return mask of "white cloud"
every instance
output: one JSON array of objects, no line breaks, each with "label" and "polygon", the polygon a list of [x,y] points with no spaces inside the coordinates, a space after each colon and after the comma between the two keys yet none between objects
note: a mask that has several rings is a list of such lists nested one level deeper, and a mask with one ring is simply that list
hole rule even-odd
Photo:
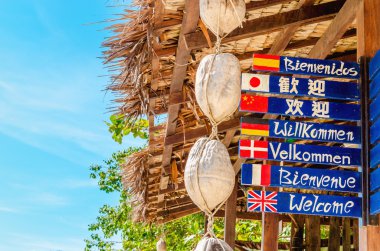
[{"label": "white cloud", "polygon": [[37,193],[32,197],[30,199],[32,202],[40,205],[53,206],[65,206],[69,204],[69,202],[67,198],[53,193],[45,192],[40,192],[38,193]]}]

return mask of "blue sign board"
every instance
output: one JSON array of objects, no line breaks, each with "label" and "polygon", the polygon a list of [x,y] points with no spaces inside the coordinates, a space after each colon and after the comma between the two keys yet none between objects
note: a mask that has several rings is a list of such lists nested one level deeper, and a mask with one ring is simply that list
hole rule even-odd
[{"label": "blue sign board", "polygon": [[380,144],[378,144],[370,150],[370,167],[372,168],[376,168],[380,163]]},{"label": "blue sign board", "polygon": [[240,111],[249,112],[265,113],[299,117],[307,117],[327,119],[358,121],[360,120],[360,105],[330,102],[326,101],[315,101],[309,100],[291,99],[268,97],[245,94],[241,94]]},{"label": "blue sign board", "polygon": [[369,72],[370,80],[373,80],[378,74],[380,70],[380,49],[376,54],[371,61],[369,65]]},{"label": "blue sign board", "polygon": [[313,189],[346,192],[361,192],[361,173],[352,171],[343,171],[323,169],[306,168],[279,166],[255,164],[242,164],[241,173],[241,184],[244,185],[282,187],[305,189]]},{"label": "blue sign board", "polygon": [[380,113],[380,96],[378,96],[373,100],[372,101],[370,105],[370,110],[369,117],[371,122],[373,122],[379,117]]},{"label": "blue sign board", "polygon": [[267,71],[283,73],[290,74],[309,75],[324,77],[346,78],[353,79],[360,79],[360,68],[358,63],[352,62],[348,62],[329,60],[312,59],[304,58],[293,57],[283,56],[279,56],[263,54],[253,54],[253,61],[252,70],[257,71]]},{"label": "blue sign board", "polygon": [[361,128],[357,126],[339,125],[323,123],[312,123],[299,121],[277,120],[271,120],[259,119],[251,117],[241,117],[241,134],[245,135],[260,136],[266,136],[278,138],[297,139],[301,139],[327,142],[348,143],[361,144]]},{"label": "blue sign board", "polygon": [[380,191],[377,192],[370,196],[370,214],[376,214],[380,213]]},{"label": "blue sign board", "polygon": [[244,73],[242,75],[242,81],[241,85],[242,91],[256,92],[291,95],[298,96],[303,96],[323,98],[327,98],[349,100],[359,100],[359,89],[357,83],[347,82],[341,82],[318,79],[296,78],[281,76],[268,75]]},{"label": "blue sign board", "polygon": [[375,78],[372,81],[371,80],[369,93],[370,99],[373,99],[379,94],[380,90],[380,74],[377,74]]},{"label": "blue sign board", "polygon": [[358,197],[351,197],[315,194],[303,194],[279,192],[249,190],[247,198],[247,211],[252,212],[261,212],[282,213],[299,214],[346,217],[353,217],[357,218],[361,217],[362,200]]},{"label": "blue sign board", "polygon": [[332,165],[349,166],[361,166],[361,150],[357,148],[336,147],[298,144],[283,143],[266,141],[250,140],[239,140],[239,154],[241,158],[262,159],[283,161],[308,163]]},{"label": "blue sign board", "polygon": [[370,143],[373,144],[377,142],[380,138],[380,120],[376,120],[372,126],[370,128]]},{"label": "blue sign board", "polygon": [[380,169],[378,169],[374,170],[374,171],[370,173],[370,191],[372,192],[380,188]]}]

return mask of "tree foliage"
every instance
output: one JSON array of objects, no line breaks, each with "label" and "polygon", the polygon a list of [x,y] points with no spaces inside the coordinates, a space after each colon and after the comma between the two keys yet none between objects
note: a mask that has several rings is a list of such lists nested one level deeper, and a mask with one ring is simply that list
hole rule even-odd
[{"label": "tree foliage", "polygon": [[[127,190],[123,189],[120,175],[121,165],[129,155],[142,149],[140,148],[131,147],[125,150],[115,153],[101,164],[94,165],[90,166],[90,178],[97,180],[98,185],[100,190],[107,193],[116,193],[119,197],[119,202],[116,206],[104,205],[99,209],[99,214],[95,222],[89,225],[88,229],[90,233],[89,238],[85,240],[86,245],[85,251],[97,250],[101,251],[122,250],[155,250],[155,246],[159,238],[163,238],[166,242],[168,250],[190,250],[195,247],[198,242],[202,237],[204,232],[204,217],[202,213],[195,214],[161,225],[152,224],[134,223],[131,219],[132,207],[131,198]],[[147,130],[148,124],[146,120],[140,119],[132,122],[119,115],[112,115],[110,118],[110,123],[107,124],[114,140],[121,143],[124,136],[132,133],[134,137],[147,138],[148,134]],[[259,241],[261,238],[261,224],[258,222],[246,221],[239,221],[237,225],[237,239],[244,241]],[[214,231],[217,237],[222,238],[224,229],[224,223],[222,219],[217,219],[214,223]]]},{"label": "tree foliage", "polygon": [[148,120],[141,118],[134,120],[129,119],[124,116],[120,114],[114,114],[110,116],[110,122],[106,122],[113,139],[120,144],[122,143],[123,137],[132,134],[134,138],[138,137],[144,139],[148,139]]}]

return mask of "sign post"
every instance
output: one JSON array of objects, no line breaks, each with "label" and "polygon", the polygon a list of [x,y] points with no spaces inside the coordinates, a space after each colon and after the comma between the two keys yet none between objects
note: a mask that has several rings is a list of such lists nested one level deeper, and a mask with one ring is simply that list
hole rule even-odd
[{"label": "sign post", "polygon": [[[366,128],[355,124],[364,120],[362,109],[366,109],[361,95],[366,95],[365,91],[360,93],[356,80],[360,78],[361,73],[359,64],[355,63],[326,60],[310,59],[254,54],[252,71],[265,71],[288,74],[307,75],[307,78],[298,78],[280,75],[271,75],[247,73],[242,73],[242,92],[240,106],[240,111],[244,112],[273,114],[283,116],[283,119],[266,120],[248,116],[241,119],[241,135],[280,138],[290,141],[302,140],[302,143],[279,142],[264,140],[240,139],[239,144],[239,156],[246,159],[278,161],[287,165],[243,164],[241,171],[241,185],[328,191],[349,193],[350,196],[269,191],[248,190],[247,209],[250,213],[255,211],[277,213],[283,213],[361,218],[366,207],[362,207],[362,198],[351,195],[361,193],[366,185],[361,172],[353,171],[330,170],[325,167],[333,166],[359,168],[367,163],[363,158],[364,147],[358,148],[367,137]],[[375,123],[380,116],[380,96],[373,105],[372,119]],[[380,147],[372,149],[373,166],[380,164]],[[336,81],[326,80],[320,77],[344,78],[350,81]],[[302,167],[303,164],[324,165],[324,169],[320,168]],[[373,177],[373,183],[380,179],[380,174]],[[380,191],[378,197],[372,197],[379,202],[380,212]],[[278,95],[294,96],[292,98],[278,97]],[[373,134],[380,138],[380,133],[374,130]],[[337,145],[322,145],[326,142],[339,144]],[[293,163],[301,164],[295,167]],[[313,76],[318,78],[308,78]]]}]

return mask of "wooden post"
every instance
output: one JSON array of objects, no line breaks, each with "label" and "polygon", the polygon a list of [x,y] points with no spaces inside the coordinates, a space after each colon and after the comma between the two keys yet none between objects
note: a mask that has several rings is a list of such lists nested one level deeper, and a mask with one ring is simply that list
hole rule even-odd
[{"label": "wooden post", "polygon": [[305,226],[306,246],[306,251],[320,251],[321,245],[320,224],[320,217],[318,216],[306,216],[305,222]]},{"label": "wooden post", "polygon": [[351,251],[351,219],[349,218],[343,218],[343,228],[342,241],[343,251]]},{"label": "wooden post", "polygon": [[[369,58],[374,56],[376,52],[380,49],[380,2],[377,0],[361,0],[361,4],[357,11],[357,29],[358,45],[357,56]],[[360,251],[371,251],[380,250],[380,226],[366,226],[369,222],[369,220],[365,220],[360,228],[359,233]],[[369,168],[367,167],[363,166],[363,168]]]},{"label": "wooden post", "polygon": [[237,196],[238,184],[238,180],[236,177],[235,182],[235,186],[233,191],[231,195],[226,202],[225,207],[225,214],[224,235],[224,241],[233,249],[234,249],[235,243],[236,231],[235,226],[236,228],[236,216]]},{"label": "wooden post", "polygon": [[379,239],[380,233],[380,228],[377,226],[364,226],[360,228],[359,239],[360,237],[360,245],[359,250],[362,251],[376,251],[380,250],[380,243]]},{"label": "wooden post", "polygon": [[331,251],[335,251],[340,249],[340,222],[338,217],[331,217],[330,220],[329,238],[328,243],[328,250]]},{"label": "wooden post", "polygon": [[279,224],[279,214],[275,213],[262,213],[262,220],[263,224],[262,229],[262,241],[261,250],[265,251],[267,250],[276,251],[278,250],[278,246]]},{"label": "wooden post", "polygon": [[293,218],[291,232],[291,250],[294,251],[302,251],[303,249],[303,236],[304,230],[305,216],[303,215],[293,215],[292,218]]},{"label": "wooden post", "polygon": [[352,226],[353,242],[354,249],[352,250],[356,251],[359,251],[359,220],[357,219],[353,219],[352,221],[353,225]]}]

